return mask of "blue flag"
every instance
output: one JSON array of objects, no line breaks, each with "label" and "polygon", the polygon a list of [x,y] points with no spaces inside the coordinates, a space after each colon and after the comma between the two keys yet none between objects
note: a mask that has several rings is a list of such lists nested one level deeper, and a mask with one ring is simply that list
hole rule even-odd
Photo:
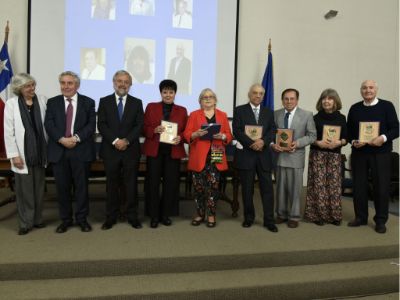
[{"label": "blue flag", "polygon": [[4,43],[1,49],[0,54],[0,93],[1,93],[6,90],[11,81],[11,79],[13,75],[13,73],[9,57],[7,43]]},{"label": "blue flag", "polygon": [[265,90],[265,93],[264,98],[262,103],[264,107],[270,108],[273,112],[274,108],[274,95],[273,74],[273,63],[272,54],[269,50],[268,59],[268,60],[265,72],[263,77],[262,84]]}]

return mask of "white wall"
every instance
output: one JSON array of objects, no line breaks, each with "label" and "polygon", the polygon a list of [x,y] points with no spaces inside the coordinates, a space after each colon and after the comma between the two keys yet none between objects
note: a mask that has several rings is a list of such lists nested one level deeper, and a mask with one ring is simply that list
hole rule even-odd
[{"label": "white wall", "polygon": [[[322,90],[329,87],[337,89],[343,101],[343,113],[346,114],[351,104],[360,99],[359,88],[363,79],[375,79],[380,86],[379,97],[393,101],[398,112],[399,110],[399,0],[240,0],[240,13],[238,58],[237,105],[247,102],[247,90],[252,83],[261,81],[265,69],[268,39],[272,38],[272,51],[274,60],[275,108],[280,108],[280,92],[287,87],[294,87],[300,90],[300,106],[311,111],[315,111],[315,104]],[[1,0],[0,23],[0,42],[3,38],[6,21],[10,21],[11,30],[9,41],[9,48],[14,73],[26,71],[27,41],[27,0]],[[323,16],[331,9],[339,11],[337,17],[326,21]],[[345,153],[349,153],[349,147],[345,147]],[[398,139],[394,146],[399,149]]]}]

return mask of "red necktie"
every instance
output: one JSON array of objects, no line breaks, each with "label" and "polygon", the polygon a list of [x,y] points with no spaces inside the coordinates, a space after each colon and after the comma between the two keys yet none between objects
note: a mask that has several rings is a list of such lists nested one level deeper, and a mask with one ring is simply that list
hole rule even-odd
[{"label": "red necktie", "polygon": [[70,137],[72,136],[71,131],[72,122],[73,116],[73,107],[71,101],[73,100],[69,98],[67,100],[69,103],[67,107],[66,114],[66,124],[65,137]]}]

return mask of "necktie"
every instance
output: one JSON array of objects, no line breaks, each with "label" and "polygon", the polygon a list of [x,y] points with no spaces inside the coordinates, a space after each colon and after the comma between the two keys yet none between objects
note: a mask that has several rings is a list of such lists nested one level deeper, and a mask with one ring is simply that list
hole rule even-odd
[{"label": "necktie", "polygon": [[123,98],[121,97],[117,98],[119,99],[118,106],[118,111],[119,119],[122,120],[123,110],[123,101],[122,103]]},{"label": "necktie", "polygon": [[284,126],[285,128],[289,128],[289,120],[290,112],[288,112],[285,114],[284,121]]},{"label": "necktie", "polygon": [[258,108],[253,108],[254,115],[257,123],[258,123],[259,117],[259,112]]},{"label": "necktie", "polygon": [[66,124],[65,137],[70,137],[72,136],[71,129],[73,116],[73,112],[72,99],[68,98],[67,100],[69,103],[67,107],[66,114]]}]

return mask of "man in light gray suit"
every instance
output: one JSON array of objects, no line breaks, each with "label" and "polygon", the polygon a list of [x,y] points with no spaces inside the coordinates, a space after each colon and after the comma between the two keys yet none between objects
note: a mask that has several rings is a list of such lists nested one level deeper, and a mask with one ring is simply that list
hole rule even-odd
[{"label": "man in light gray suit", "polygon": [[278,153],[276,176],[277,186],[277,215],[276,224],[280,224],[286,222],[289,228],[296,228],[300,219],[300,202],[301,192],[303,185],[303,174],[305,162],[305,147],[316,141],[316,130],[312,112],[305,111],[298,107],[299,92],[295,89],[291,88],[283,91],[281,97],[284,108],[276,111],[274,115],[277,128],[286,128],[293,129],[293,141],[288,150],[284,149],[277,144],[270,145],[274,151]]}]

